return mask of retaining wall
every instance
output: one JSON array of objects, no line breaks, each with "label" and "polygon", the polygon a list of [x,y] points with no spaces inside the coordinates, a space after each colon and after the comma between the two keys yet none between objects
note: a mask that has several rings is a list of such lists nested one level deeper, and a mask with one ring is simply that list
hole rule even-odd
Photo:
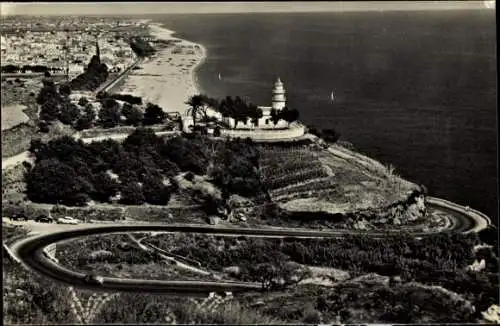
[{"label": "retaining wall", "polygon": [[259,129],[252,130],[222,129],[221,132],[221,137],[242,138],[250,138],[254,140],[278,140],[296,138],[303,136],[305,133],[305,127],[300,124],[291,124],[289,129],[285,129],[277,130],[269,129],[271,130]]},{"label": "retaining wall", "polygon": [[57,244],[53,243],[44,248],[43,250],[49,257],[49,258],[53,260],[57,263],[58,263],[58,260],[56,258],[56,245]]},{"label": "retaining wall", "polygon": [[15,256],[7,245],[7,244],[4,243],[3,246],[3,250],[6,255],[14,262],[18,264],[21,264],[21,261]]},{"label": "retaining wall", "polygon": [[[80,131],[76,137],[83,138],[89,138],[103,136],[118,134],[129,134],[136,130],[138,127],[130,126],[118,126],[120,127],[108,128],[98,128],[88,129]],[[169,126],[163,124],[161,125],[147,126],[155,132],[168,131]]]}]

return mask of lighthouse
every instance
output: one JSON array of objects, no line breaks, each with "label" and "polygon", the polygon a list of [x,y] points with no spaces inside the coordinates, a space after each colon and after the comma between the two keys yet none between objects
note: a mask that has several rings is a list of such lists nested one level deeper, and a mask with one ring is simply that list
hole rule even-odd
[{"label": "lighthouse", "polygon": [[278,77],[277,81],[274,84],[272,100],[272,108],[276,110],[282,110],[286,105],[285,90],[283,86],[283,84],[279,77]]}]

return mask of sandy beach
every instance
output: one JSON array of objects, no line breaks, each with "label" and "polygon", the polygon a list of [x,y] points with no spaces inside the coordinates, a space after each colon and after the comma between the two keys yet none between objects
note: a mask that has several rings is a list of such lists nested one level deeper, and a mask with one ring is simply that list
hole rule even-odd
[{"label": "sandy beach", "polygon": [[169,41],[176,42],[161,50],[152,58],[147,60],[139,66],[143,69],[134,70],[126,79],[124,83],[117,91],[121,93],[133,94],[141,97],[145,100],[161,106],[165,112],[177,112],[184,114],[189,107],[185,103],[191,95],[199,94],[195,73],[195,69],[203,62],[206,57],[206,50],[202,45],[185,40],[180,39],[172,36],[173,31],[163,28],[158,24],[151,24],[150,27],[151,34],[158,39]]}]

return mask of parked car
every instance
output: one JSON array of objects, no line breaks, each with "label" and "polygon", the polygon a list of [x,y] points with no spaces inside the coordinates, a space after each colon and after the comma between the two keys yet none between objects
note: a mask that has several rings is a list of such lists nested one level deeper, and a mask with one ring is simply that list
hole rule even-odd
[{"label": "parked car", "polygon": [[53,223],[54,221],[52,217],[45,215],[41,214],[43,215],[39,215],[35,220],[36,222],[43,223]]},{"label": "parked car", "polygon": [[15,220],[16,221],[21,220],[28,221],[28,217],[25,214],[21,213],[17,214],[19,213],[13,213],[11,216],[11,220]]},{"label": "parked car", "polygon": [[70,217],[66,216],[68,217],[62,217],[57,219],[57,223],[60,224],[70,224],[75,225],[79,223],[79,221]]},{"label": "parked car", "polygon": [[91,274],[86,274],[84,278],[84,282],[88,283],[88,284],[101,285],[103,284],[104,280],[102,276],[99,276]]}]

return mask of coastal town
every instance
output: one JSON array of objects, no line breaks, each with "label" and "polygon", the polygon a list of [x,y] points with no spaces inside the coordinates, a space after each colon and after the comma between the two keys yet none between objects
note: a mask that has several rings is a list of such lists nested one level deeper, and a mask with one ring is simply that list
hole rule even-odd
[{"label": "coastal town", "polygon": [[190,324],[321,323],[498,322],[498,254],[491,219],[478,210],[430,195],[426,187],[399,176],[394,167],[361,154],[334,129],[320,129],[301,121],[303,109],[288,100],[287,80],[277,75],[268,82],[268,103],[256,103],[236,93],[218,99],[202,92],[196,73],[209,55],[204,45],[174,36],[175,32],[149,19],[104,17],[36,18],[1,20],[2,111],[2,216],[5,320],[6,324],[47,323],[147,323]]},{"label": "coastal town", "polygon": [[23,25],[24,28],[15,28],[18,26],[2,26],[1,49],[2,72],[32,72],[29,68],[23,70],[23,66],[44,66],[50,71],[56,71],[62,74],[68,73],[73,78],[84,71],[85,66],[90,60],[93,54],[96,43],[99,43],[101,60],[112,71],[122,71],[135,60],[136,56],[129,46],[128,41],[132,29],[145,29],[144,21],[130,22],[121,22],[109,21],[90,26],[84,22],[79,25],[74,23],[69,24],[64,20],[60,22],[49,21],[42,23],[37,23],[36,28],[30,29],[31,25]]}]

